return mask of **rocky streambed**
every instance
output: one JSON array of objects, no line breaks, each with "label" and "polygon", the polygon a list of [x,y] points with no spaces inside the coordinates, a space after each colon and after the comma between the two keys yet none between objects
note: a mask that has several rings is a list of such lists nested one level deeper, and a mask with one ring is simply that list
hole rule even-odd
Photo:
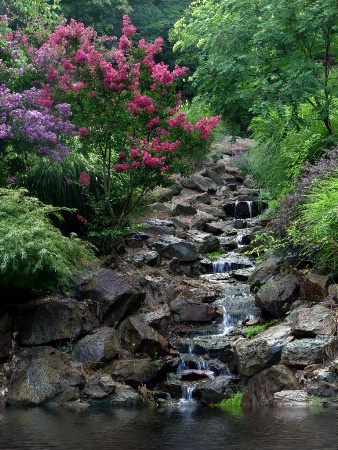
[{"label": "rocky streambed", "polygon": [[[46,404],[60,404],[68,408],[83,409],[98,404],[127,405],[181,401],[197,401],[206,404],[219,402],[237,392],[244,392],[243,405],[249,407],[260,405],[309,405],[313,401],[335,407],[338,393],[338,348],[337,323],[338,285],[331,278],[306,270],[300,270],[291,258],[284,260],[272,256],[256,267],[255,257],[244,254],[247,250],[254,250],[253,237],[265,228],[267,221],[258,216],[268,205],[260,200],[252,179],[231,163],[232,146],[229,139],[215,144],[201,171],[187,178],[177,178],[173,186],[156,192],[156,201],[121,245],[102,262],[102,267],[91,269],[76,282],[72,298],[46,297],[24,302],[11,294],[2,294],[0,310],[0,364],[1,404],[12,406],[30,406]],[[252,145],[248,139],[235,144],[244,147]]]}]

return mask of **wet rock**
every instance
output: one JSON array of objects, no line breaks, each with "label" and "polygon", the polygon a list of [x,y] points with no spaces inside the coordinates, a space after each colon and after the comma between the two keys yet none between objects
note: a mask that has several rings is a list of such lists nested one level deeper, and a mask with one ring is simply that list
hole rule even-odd
[{"label": "wet rock", "polygon": [[182,185],[187,188],[195,190],[199,192],[207,192],[211,193],[216,192],[217,188],[217,184],[214,181],[207,177],[201,176],[203,175],[194,174],[190,178],[182,180]]},{"label": "wet rock", "polygon": [[[250,377],[280,361],[282,349],[289,343],[291,328],[286,325],[277,325],[266,330],[259,334],[257,337],[250,340],[244,339],[240,339],[233,343],[235,361],[239,374],[244,377]],[[287,364],[285,360],[281,362]]]},{"label": "wet rock", "polygon": [[200,401],[207,404],[216,403],[220,402],[231,394],[235,392],[238,388],[236,390],[236,384],[231,377],[220,376],[216,378],[206,381],[198,383],[195,390],[197,396]]},{"label": "wet rock", "polygon": [[211,203],[211,199],[210,195],[206,192],[204,193],[203,193],[196,195],[190,197],[189,200],[193,205],[197,203],[209,204]]},{"label": "wet rock", "polygon": [[243,407],[267,406],[272,406],[274,403],[274,393],[284,390],[292,390],[299,389],[299,382],[295,375],[294,371],[293,371],[285,365],[276,365],[264,370],[255,375],[250,379],[246,390],[243,397],[242,404]]},{"label": "wet rock", "polygon": [[335,397],[338,393],[338,377],[335,373],[330,371],[326,368],[327,369],[320,369],[315,371],[312,377],[308,380],[307,385],[307,392],[310,396],[323,397]]},{"label": "wet rock", "polygon": [[283,317],[289,309],[292,303],[298,298],[299,286],[298,278],[292,274],[285,275],[287,276],[276,275],[268,279],[265,286],[260,289],[256,294],[255,299],[255,304],[265,313],[272,317],[277,318]]},{"label": "wet rock", "polygon": [[224,198],[229,198],[231,191],[230,187],[227,185],[225,186],[219,186],[217,189],[216,193],[217,197]]},{"label": "wet rock", "polygon": [[[96,302],[99,308],[100,313],[99,315],[104,325],[112,327],[116,327],[121,320],[138,309],[146,294],[139,289],[132,286],[130,282],[124,277],[108,269],[100,269],[93,277],[83,280],[79,288],[81,294],[84,299],[90,299]],[[97,327],[97,326],[91,328],[97,328]]]},{"label": "wet rock", "polygon": [[19,331],[18,342],[23,345],[39,345],[61,340],[76,338],[84,334],[89,332],[100,325],[99,320],[94,316],[93,305],[68,298],[59,298],[53,299],[47,298],[37,302],[23,317],[23,323]]},{"label": "wet rock", "polygon": [[71,379],[68,375],[67,367],[71,364],[67,356],[50,347],[39,347],[37,348],[31,348],[24,351],[11,361],[12,377],[12,381],[8,391],[7,400],[8,404],[15,406],[31,406],[43,404],[47,402],[56,402],[61,403],[65,401],[74,400],[79,397],[79,389],[73,385],[71,387]]},{"label": "wet rock", "polygon": [[301,390],[283,390],[274,394],[274,405],[279,407],[284,406],[300,406],[305,407],[310,406],[308,399],[308,395],[305,391]]},{"label": "wet rock", "polygon": [[[81,394],[82,396],[83,397],[96,400],[98,399],[102,399],[108,396],[108,393],[101,387],[100,382],[100,377],[96,375],[95,375],[88,377],[86,385]],[[115,390],[114,388],[112,392]]]},{"label": "wet rock", "polygon": [[223,232],[224,222],[209,222],[211,223],[206,223],[206,225],[204,227],[204,231],[208,233],[211,233],[215,235],[221,235]]},{"label": "wet rock", "polygon": [[113,394],[109,396],[109,405],[116,406],[122,406],[127,407],[141,405],[143,404],[143,399],[141,395],[137,392],[130,386],[119,383],[116,383],[116,389]]},{"label": "wet rock", "polygon": [[203,204],[197,204],[196,206],[200,212],[203,212],[207,214],[212,216],[212,221],[216,219],[214,218],[219,218],[223,219],[227,216],[226,215],[224,211],[221,207],[205,205]]},{"label": "wet rock", "polygon": [[316,338],[307,338],[296,340],[285,345],[282,351],[281,362],[290,366],[299,368],[303,368],[312,364],[322,362],[330,352],[334,351],[338,344],[338,337],[322,336],[317,335]]},{"label": "wet rock", "polygon": [[252,291],[255,291],[265,284],[271,276],[275,275],[280,273],[282,265],[282,259],[271,256],[264,261],[256,267],[255,271],[250,275],[248,282],[250,285]]},{"label": "wet rock", "polygon": [[176,320],[186,322],[209,322],[216,319],[220,317],[220,315],[216,306],[205,303],[199,303],[192,300],[181,300],[177,299],[170,303],[170,309]]},{"label": "wet rock", "polygon": [[167,355],[169,352],[168,343],[163,336],[154,329],[144,323],[138,318],[130,316],[118,327],[118,330],[122,345],[129,351],[134,354],[137,353],[144,353],[152,357]]},{"label": "wet rock", "polygon": [[232,276],[237,280],[240,281],[247,281],[252,273],[254,269],[253,267],[251,268],[239,269],[234,272]]},{"label": "wet rock", "polygon": [[247,227],[247,221],[243,219],[235,219],[234,222],[234,228],[237,229],[243,229]]},{"label": "wet rock", "polygon": [[94,330],[76,343],[72,352],[72,356],[76,362],[85,363],[92,363],[105,362],[110,360],[117,356],[121,348],[120,342],[116,330],[108,327],[101,327],[101,328]]},{"label": "wet rock", "polygon": [[167,361],[153,361],[147,358],[142,359],[127,359],[115,361],[108,365],[104,370],[110,374],[112,378],[119,382],[124,382],[130,385],[134,388],[138,388],[141,384],[145,384],[149,387],[153,387],[161,380],[165,378],[169,366]]},{"label": "wet rock", "polygon": [[143,240],[141,236],[134,235],[125,238],[125,241],[128,247],[133,249],[142,248],[143,246]]},{"label": "wet rock", "polygon": [[315,272],[310,271],[308,272],[300,272],[298,273],[300,281],[300,299],[308,301],[320,301],[324,299],[328,294],[328,287],[330,283],[329,276],[321,275]]},{"label": "wet rock", "polygon": [[161,333],[165,332],[170,322],[171,318],[170,310],[167,305],[163,305],[160,309],[144,314],[138,316],[143,323],[152,327],[157,331]]},{"label": "wet rock", "polygon": [[193,219],[191,225],[192,227],[197,229],[198,230],[203,231],[203,230],[205,226],[208,222],[212,222],[215,219],[213,215],[211,214],[207,214],[206,212],[198,211],[198,212],[194,218]]},{"label": "wet rock", "polygon": [[156,239],[149,239],[147,242],[148,247],[152,249],[157,251],[162,257],[170,259],[177,258],[179,261],[188,262],[197,260],[199,256],[196,248],[194,244],[188,242],[182,239],[177,238],[173,236],[163,236],[162,238]]},{"label": "wet rock", "polygon": [[139,267],[139,268],[143,266],[145,262],[144,254],[142,253],[137,253],[132,256],[131,262],[135,267]]},{"label": "wet rock", "polygon": [[202,254],[214,252],[218,250],[220,246],[220,242],[218,238],[215,236],[208,236],[203,242],[200,247],[198,251]]},{"label": "wet rock", "polygon": [[336,316],[335,311],[319,304],[309,308],[304,308],[298,311],[293,315],[292,332],[296,337],[314,337],[317,335],[333,335],[336,328]]},{"label": "wet rock", "polygon": [[145,283],[143,287],[146,293],[146,296],[143,305],[151,309],[158,309],[160,305],[166,304],[173,300],[177,294],[177,287],[174,285],[171,277],[166,278],[164,277],[157,277],[145,276]]},{"label": "wet rock", "polygon": [[174,210],[176,215],[181,216],[179,215],[186,216],[193,216],[197,213],[197,209],[191,205],[187,203],[181,202],[182,203],[177,203]]}]

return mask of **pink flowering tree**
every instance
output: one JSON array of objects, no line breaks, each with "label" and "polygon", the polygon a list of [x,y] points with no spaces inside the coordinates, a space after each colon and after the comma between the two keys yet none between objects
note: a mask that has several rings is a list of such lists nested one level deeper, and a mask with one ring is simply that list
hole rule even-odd
[{"label": "pink flowering tree", "polygon": [[155,62],[155,55],[161,52],[162,38],[148,44],[143,38],[137,44],[132,40],[136,30],[127,16],[123,16],[122,38],[99,38],[94,30],[72,20],[57,27],[41,47],[27,47],[30,62],[37,71],[44,74],[46,80],[41,86],[42,98],[71,105],[72,121],[76,126],[84,148],[97,155],[101,165],[104,195],[113,223],[118,223],[136,207],[147,192],[157,186],[166,186],[171,182],[170,175],[178,170],[191,145],[206,145],[211,129],[216,127],[219,117],[208,119],[203,118],[195,125],[187,121],[184,113],[178,113],[181,104],[180,95],[176,92],[175,81],[186,73],[187,68],[177,66],[171,71],[166,64]]}]

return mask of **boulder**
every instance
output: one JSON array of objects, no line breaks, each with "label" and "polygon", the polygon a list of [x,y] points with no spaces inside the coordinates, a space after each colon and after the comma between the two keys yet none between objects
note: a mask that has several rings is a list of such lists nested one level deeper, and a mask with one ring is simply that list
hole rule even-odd
[{"label": "boulder", "polygon": [[327,368],[321,368],[314,371],[314,376],[309,379],[307,383],[307,392],[310,396],[323,397],[325,398],[330,397],[335,397],[338,393],[338,376]]},{"label": "boulder", "polygon": [[171,318],[169,307],[167,305],[163,305],[163,306],[155,311],[152,311],[138,316],[143,323],[150,326],[156,330],[161,333],[165,332],[170,322]]},{"label": "boulder", "polygon": [[216,192],[217,188],[217,184],[214,181],[207,177],[198,174],[194,174],[189,178],[185,179],[182,181],[182,185],[187,188],[195,190],[199,192],[207,192],[211,193]]},{"label": "boulder", "polygon": [[273,406],[274,402],[274,393],[284,390],[288,390],[299,389],[299,382],[295,375],[294,371],[293,371],[285,365],[280,364],[271,367],[262,371],[250,378],[248,385],[243,397],[242,404],[243,407],[269,406]]},{"label": "boulder", "polygon": [[335,311],[320,304],[319,304],[309,308],[303,308],[293,314],[292,334],[298,337],[314,337],[317,335],[333,335],[336,329],[336,316]]},{"label": "boulder", "polygon": [[158,309],[160,305],[166,305],[176,297],[177,293],[177,286],[174,285],[171,276],[170,278],[160,277],[152,277],[148,275],[144,277],[144,283],[141,284],[146,294],[145,301],[144,299],[143,305],[151,310]]},{"label": "boulder", "polygon": [[177,203],[174,210],[176,215],[181,216],[179,215],[186,216],[193,216],[197,213],[197,209],[193,206],[189,204],[184,202],[179,202],[181,203]]},{"label": "boulder", "polygon": [[222,222],[212,222],[206,223],[203,229],[204,231],[208,233],[212,233],[214,235],[221,235],[223,232],[224,222],[220,221]]},{"label": "boulder", "polygon": [[217,186],[217,187],[226,185],[227,182],[228,181],[216,172],[209,168],[208,168],[200,174],[207,177],[211,179]]},{"label": "boulder", "polygon": [[248,282],[249,282],[252,291],[256,291],[258,289],[268,281],[272,276],[280,273],[283,262],[281,258],[278,258],[274,256],[269,256],[266,260],[259,264],[249,278]]},{"label": "boulder", "polygon": [[78,341],[75,345],[72,352],[73,359],[77,362],[86,364],[91,363],[106,362],[116,357],[121,349],[120,342],[116,330],[108,327],[101,327],[93,331]]},{"label": "boulder", "polygon": [[208,236],[203,242],[200,247],[199,250],[199,251],[201,254],[210,253],[218,250],[220,246],[220,242],[218,238],[215,236]]},{"label": "boulder", "polygon": [[[97,374],[92,376],[88,377],[85,387],[82,391],[81,396],[82,394],[82,397],[91,399],[95,400],[99,400],[103,399],[108,396],[109,392],[106,391],[100,384],[100,378]],[[111,387],[111,392],[115,392],[115,387],[113,384]]]},{"label": "boulder", "polygon": [[19,330],[18,338],[18,342],[23,345],[39,345],[57,341],[76,338],[89,332],[100,325],[98,318],[94,316],[94,305],[90,302],[86,303],[67,298],[45,298],[37,302],[28,312],[24,314],[22,325]]},{"label": "boulder", "polygon": [[327,276],[318,274],[318,273],[310,271],[298,272],[300,283],[300,299],[307,301],[320,301],[324,299],[328,294],[328,287],[330,283],[330,278]]},{"label": "boulder", "polygon": [[297,277],[293,274],[289,274],[285,276],[276,275],[268,279],[265,285],[256,293],[255,300],[255,304],[265,313],[272,317],[277,318],[283,317],[289,309],[292,303],[298,298],[299,288],[299,282]]},{"label": "boulder", "polygon": [[[32,347],[16,355],[16,358],[11,361],[10,366],[12,374],[12,378],[7,397],[7,401],[9,405],[18,406],[32,406],[39,405],[49,402],[54,402],[61,403],[78,399],[80,395],[78,389],[84,385],[83,376],[78,372],[69,371],[70,361],[68,356],[57,350],[51,347]],[[73,374],[77,372],[77,377]]]},{"label": "boulder", "polygon": [[[290,340],[291,327],[282,324],[270,328],[264,331],[254,338],[249,340],[241,338],[233,343],[234,351],[235,364],[240,375],[244,377],[250,377],[280,361],[282,349],[287,345]],[[283,360],[282,362],[286,364]]]},{"label": "boulder", "polygon": [[[145,297],[145,293],[138,289],[132,286],[129,280],[122,276],[108,269],[101,269],[90,278],[83,280],[78,288],[78,290],[83,298],[95,301],[99,309],[99,316],[104,325],[111,327],[116,327],[121,320],[138,309]],[[97,328],[97,326],[92,328]]]},{"label": "boulder", "polygon": [[119,382],[124,382],[130,385],[134,388],[138,388],[141,384],[145,384],[149,387],[153,387],[161,380],[165,378],[169,365],[167,361],[153,361],[148,358],[144,358],[140,359],[126,359],[114,361],[107,366],[104,370],[111,375],[113,379]]},{"label": "boulder", "polygon": [[292,341],[283,347],[281,358],[281,362],[290,366],[298,368],[303,368],[312,364],[321,362],[326,358],[328,353],[335,351],[338,344],[338,337],[323,336],[317,335],[316,338],[306,338]]},{"label": "boulder", "polygon": [[173,236],[164,236],[158,239],[154,238],[152,239],[148,239],[147,244],[149,248],[157,251],[162,257],[170,259],[175,258],[180,261],[187,262],[193,261],[197,260],[199,256],[195,245],[184,240]]},{"label": "boulder", "polygon": [[283,390],[274,394],[274,406],[280,407],[291,406],[299,406],[306,407],[312,404],[308,401],[308,395],[305,391],[301,390]]},{"label": "boulder", "polygon": [[130,386],[121,383],[115,382],[116,388],[115,392],[109,396],[108,404],[114,406],[118,406],[131,407],[138,406],[142,405],[144,401],[142,396]]},{"label": "boulder", "polygon": [[205,303],[200,303],[193,300],[183,300],[177,299],[170,303],[170,309],[176,320],[184,322],[209,322],[214,320],[220,317],[219,311],[217,306]]},{"label": "boulder", "polygon": [[220,402],[227,397],[238,390],[238,388],[231,377],[225,376],[221,376],[216,378],[205,381],[198,383],[195,389],[196,395],[199,400],[206,404],[216,403]]},{"label": "boulder", "polygon": [[121,342],[125,349],[134,354],[137,353],[144,353],[152,357],[168,355],[169,351],[168,343],[164,337],[154,329],[142,322],[139,318],[130,316],[118,326],[118,331],[121,341]]}]

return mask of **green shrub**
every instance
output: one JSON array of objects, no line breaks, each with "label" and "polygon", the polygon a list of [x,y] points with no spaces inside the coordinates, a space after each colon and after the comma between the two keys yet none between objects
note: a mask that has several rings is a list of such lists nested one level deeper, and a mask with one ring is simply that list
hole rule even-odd
[{"label": "green shrub", "polygon": [[317,270],[333,274],[338,274],[338,212],[337,208],[338,202],[338,171],[331,174],[328,178],[320,179],[316,179],[312,182],[307,195],[304,196],[304,203],[299,206],[295,220],[287,231],[287,235],[284,239],[285,243],[297,247],[300,257],[313,263]]},{"label": "green shrub", "polygon": [[269,192],[273,199],[278,199],[290,191],[294,186],[295,180],[299,178],[306,162],[312,162],[322,154],[322,149],[331,147],[336,143],[334,135],[329,136],[322,122],[314,119],[313,112],[307,105],[301,105],[297,122],[294,118],[291,108],[284,107],[282,112],[272,110],[265,116],[260,116],[253,119],[251,127],[257,144],[250,150],[249,157],[250,168],[253,175],[258,184]]},{"label": "green shrub", "polygon": [[74,234],[69,238],[63,236],[59,230],[51,223],[50,217],[53,215],[62,220],[60,209],[42,203],[36,198],[26,196],[26,190],[0,189],[0,287],[7,289],[26,289],[31,291],[48,290],[54,292],[67,288],[74,274],[88,262],[94,262],[95,258],[89,248],[84,245]]},{"label": "green shrub", "polygon": [[221,402],[214,404],[215,407],[226,410],[230,408],[239,408],[241,405],[243,394],[242,392],[237,392],[232,394],[227,398],[222,400]]}]

